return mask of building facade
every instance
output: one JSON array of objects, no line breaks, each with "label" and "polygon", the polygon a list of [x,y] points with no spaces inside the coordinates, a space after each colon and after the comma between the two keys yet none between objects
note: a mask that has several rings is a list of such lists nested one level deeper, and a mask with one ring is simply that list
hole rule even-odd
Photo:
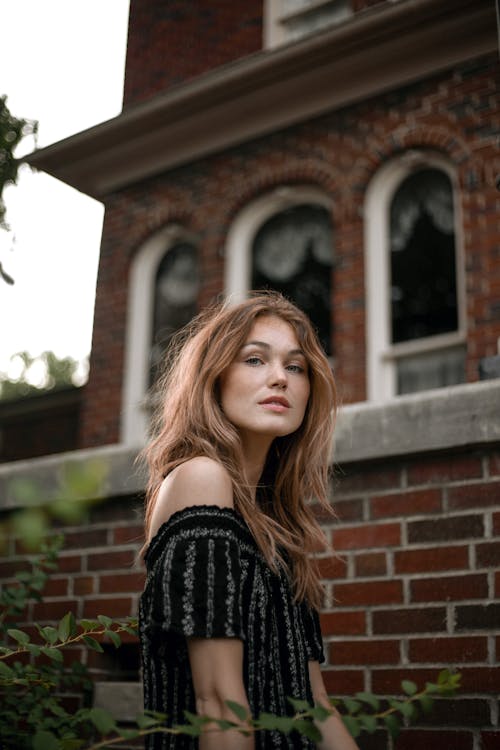
[{"label": "building facade", "polygon": [[[112,606],[115,617],[135,612],[143,574],[135,556],[140,544],[140,496],[144,484],[132,461],[146,438],[151,404],[149,389],[169,336],[202,307],[219,296],[240,297],[253,287],[278,287],[311,314],[336,374],[342,403],[335,445],[332,497],[339,521],[326,529],[340,557],[322,556],[326,596],[322,620],[327,653],[326,678],[331,693],[395,692],[404,676],[422,683],[447,666],[463,673],[462,692],[392,744],[383,734],[361,739],[363,748],[490,750],[499,743],[500,604],[500,385],[498,364],[500,333],[499,65],[494,3],[484,0],[330,0],[320,1],[260,0],[253,2],[131,0],[123,113],[119,117],[31,155],[30,162],[104,202],[106,208],[97,289],[90,375],[80,403],[78,449],[70,453],[4,464],[0,469],[6,508],[17,503],[9,489],[15,476],[31,476],[51,487],[66,461],[84,465],[98,456],[108,464],[108,482],[88,529],[68,528],[64,564],[47,601],[29,614],[47,621],[72,607],[84,618]],[[131,642],[122,663],[112,665],[124,695],[135,694],[137,646]],[[90,664],[100,682],[110,678],[110,657],[105,654]],[[1,562],[4,575],[11,575],[18,560]],[[106,684],[98,685],[98,699],[106,703]]]}]

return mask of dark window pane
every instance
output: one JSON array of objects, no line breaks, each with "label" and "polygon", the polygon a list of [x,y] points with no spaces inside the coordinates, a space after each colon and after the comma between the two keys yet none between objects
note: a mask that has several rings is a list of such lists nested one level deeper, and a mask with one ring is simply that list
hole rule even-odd
[{"label": "dark window pane", "polygon": [[150,382],[154,382],[165,350],[173,334],[190,321],[197,312],[197,301],[199,286],[199,273],[197,249],[192,245],[184,241],[175,245],[168,250],[160,263],[156,274],[154,296],[153,331],[150,360]]},{"label": "dark window pane", "polygon": [[397,342],[422,338],[456,330],[458,325],[453,196],[452,188],[448,175],[436,169],[423,169],[411,175],[402,182],[392,201],[390,213],[392,341]]},{"label": "dark window pane", "polygon": [[311,205],[298,205],[290,208],[275,215],[263,224],[255,238],[252,250],[252,289],[275,289],[297,304],[311,319],[317,330],[321,342],[327,354],[331,354],[331,280],[333,257],[333,243],[330,213],[323,207]]}]

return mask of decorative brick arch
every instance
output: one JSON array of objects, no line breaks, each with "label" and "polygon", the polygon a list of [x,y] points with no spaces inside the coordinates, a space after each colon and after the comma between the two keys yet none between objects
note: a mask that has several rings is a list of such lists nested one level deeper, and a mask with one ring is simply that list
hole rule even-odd
[{"label": "decorative brick arch", "polygon": [[248,204],[277,189],[295,188],[299,186],[303,187],[307,186],[322,192],[329,198],[332,212],[332,221],[335,226],[343,215],[341,207],[344,200],[346,178],[344,173],[332,165],[313,159],[298,161],[280,169],[273,168],[264,169],[254,176],[246,183],[244,188],[227,207],[225,222],[225,235],[238,215]]},{"label": "decorative brick arch", "polygon": [[354,194],[364,194],[371,180],[381,167],[390,160],[407,152],[415,151],[422,152],[427,151],[444,157],[457,166],[457,174],[461,165],[473,159],[472,151],[462,136],[451,127],[439,126],[418,126],[409,128],[407,124],[402,123],[394,129],[389,137],[384,139],[376,138],[371,139],[368,150],[360,154],[352,168],[349,181],[349,193]]}]

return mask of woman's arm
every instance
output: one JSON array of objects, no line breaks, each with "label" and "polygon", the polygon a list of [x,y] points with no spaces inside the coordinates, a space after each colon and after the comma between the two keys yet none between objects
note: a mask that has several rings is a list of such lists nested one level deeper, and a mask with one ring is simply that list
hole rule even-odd
[{"label": "woman's arm", "polygon": [[[192,638],[188,640],[188,649],[196,701],[197,714],[232,721],[244,725],[225,703],[228,699],[246,707],[250,717],[250,710],[242,677],[243,661],[243,642],[235,638],[217,638],[213,639]],[[207,726],[199,742],[199,750],[255,750],[254,735],[245,736],[236,730],[220,730],[213,724]]]},{"label": "woman's arm", "polygon": [[309,661],[309,673],[311,686],[314,699],[316,705],[321,705],[333,712],[326,720],[316,723],[322,734],[323,739],[318,745],[318,750],[359,750],[358,746],[347,730],[338,712],[330,704],[318,661]]}]

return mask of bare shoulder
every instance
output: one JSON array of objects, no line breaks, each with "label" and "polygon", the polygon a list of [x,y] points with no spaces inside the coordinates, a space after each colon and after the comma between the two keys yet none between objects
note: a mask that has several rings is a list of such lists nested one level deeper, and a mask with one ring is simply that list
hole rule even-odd
[{"label": "bare shoulder", "polygon": [[188,460],[177,467],[164,479],[159,492],[151,522],[151,536],[153,536],[161,525],[169,519],[172,514],[187,507],[199,505],[216,505],[220,507],[234,507],[232,484],[229,474],[222,464],[211,458],[200,456]]}]

